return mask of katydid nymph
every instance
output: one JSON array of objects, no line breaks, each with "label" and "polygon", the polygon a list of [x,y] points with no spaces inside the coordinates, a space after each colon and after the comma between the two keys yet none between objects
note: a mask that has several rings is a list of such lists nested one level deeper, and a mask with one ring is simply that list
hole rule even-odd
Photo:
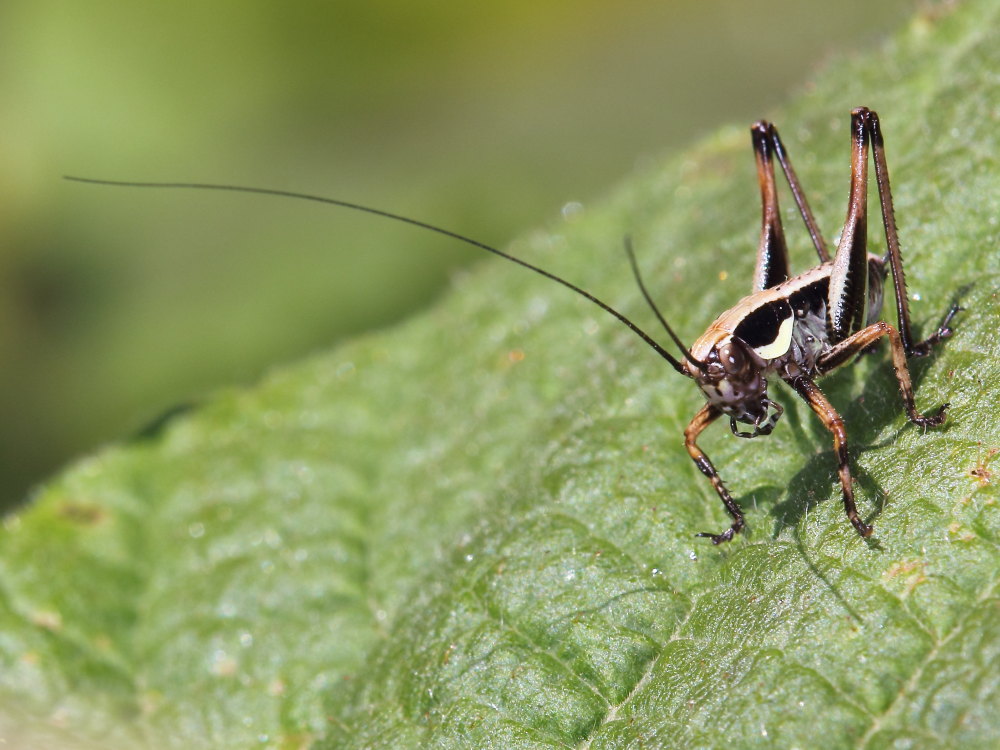
[{"label": "katydid nymph", "polygon": [[[960,308],[953,304],[935,332],[923,341],[914,341],[884,147],[878,116],[868,108],[857,108],[851,114],[851,178],[847,215],[835,253],[831,256],[776,128],[766,120],[752,124],[751,133],[762,203],[762,226],[751,293],[719,316],[690,347],[684,345],[655,304],[642,279],[630,241],[626,237],[625,250],[639,289],[680,354],[673,354],[622,313],[575,284],[533,264],[484,243],[428,223],[357,203],[280,190],[199,183],[125,182],[68,177],[75,181],[115,186],[217,190],[282,196],[334,205],[413,225],[485,250],[563,285],[618,319],[682,375],[695,381],[708,401],[684,429],[684,446],[699,470],[709,479],[733,521],[722,533],[699,533],[717,545],[730,540],[746,526],[742,509],[729,493],[713,463],[696,442],[703,430],[725,415],[735,436],[749,438],[770,434],[784,410],[768,397],[768,379],[775,376],[786,382],[813,410],[832,435],[845,513],[860,536],[870,537],[873,527],[860,518],[855,504],[844,421],[814,381],[868,349],[884,336],[889,338],[893,367],[909,420],[920,427],[935,427],[944,423],[948,403],[928,417],[916,409],[907,359],[928,354],[934,345],[951,334],[950,323]],[[780,165],[819,259],[819,265],[797,275],[791,275],[778,201],[775,161]],[[867,204],[869,151],[871,152],[887,245],[884,256],[867,252]],[[895,327],[881,320],[883,284],[891,271],[898,323]]]}]

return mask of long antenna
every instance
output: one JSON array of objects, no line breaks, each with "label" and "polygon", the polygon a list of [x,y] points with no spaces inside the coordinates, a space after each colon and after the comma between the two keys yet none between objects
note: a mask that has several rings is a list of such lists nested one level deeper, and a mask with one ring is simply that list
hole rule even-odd
[{"label": "long antenna", "polygon": [[[506,259],[558,283],[579,294],[619,320],[671,365],[675,370],[684,375],[688,374],[680,362],[649,335],[626,316],[587,291],[564,279],[543,269],[491,246],[460,234],[428,223],[383,210],[346,201],[290,191],[232,185],[197,183],[116,181],[72,176],[66,175],[64,179],[75,182],[106,186],[141,188],[188,189],[236,192],[275,196],[306,200],[340,207],[375,215],[408,224],[446,236]],[[691,357],[682,345],[686,357]],[[680,343],[674,335],[675,342]]]},{"label": "long antenna", "polygon": [[682,342],[661,313],[646,287],[642,278],[633,248],[630,236],[625,236],[624,241],[624,246],[636,281],[644,298],[670,337],[682,352],[685,358],[699,370],[704,370],[704,363],[694,358],[690,351]]}]

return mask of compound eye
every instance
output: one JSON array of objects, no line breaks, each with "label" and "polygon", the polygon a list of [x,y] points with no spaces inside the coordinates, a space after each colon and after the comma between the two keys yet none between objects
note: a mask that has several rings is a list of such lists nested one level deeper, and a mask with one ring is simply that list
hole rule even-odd
[{"label": "compound eye", "polygon": [[720,361],[728,375],[736,375],[746,371],[749,364],[749,360],[746,354],[740,346],[732,343],[728,343],[719,348],[719,355]]}]

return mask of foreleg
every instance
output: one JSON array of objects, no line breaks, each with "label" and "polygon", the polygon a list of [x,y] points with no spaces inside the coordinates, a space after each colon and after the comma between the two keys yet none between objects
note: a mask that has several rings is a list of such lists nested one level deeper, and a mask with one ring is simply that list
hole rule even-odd
[{"label": "foreleg", "polygon": [[708,457],[698,446],[696,441],[701,432],[721,415],[721,410],[707,403],[695,416],[684,431],[685,447],[697,467],[710,481],[730,514],[734,520],[730,528],[720,534],[705,532],[697,534],[697,536],[710,538],[715,545],[729,541],[742,530],[745,524],[742,510],[729,493],[716,469]]}]

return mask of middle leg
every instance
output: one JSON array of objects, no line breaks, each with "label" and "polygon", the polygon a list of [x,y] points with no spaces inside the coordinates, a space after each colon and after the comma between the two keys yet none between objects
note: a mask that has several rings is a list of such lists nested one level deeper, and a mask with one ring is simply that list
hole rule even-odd
[{"label": "middle leg", "polygon": [[894,372],[902,395],[908,418],[914,423],[922,427],[936,427],[944,422],[949,404],[945,403],[934,416],[926,416],[916,410],[913,388],[908,368],[905,345],[899,331],[884,321],[879,321],[850,336],[834,346],[817,360],[817,369],[819,374],[825,374],[848,360],[854,355],[874,344],[881,336],[888,336],[890,340]]},{"label": "middle leg", "polygon": [[838,472],[842,490],[844,509],[849,520],[860,535],[867,538],[872,534],[873,528],[862,521],[857,512],[849,463],[849,456],[846,429],[842,418],[829,401],[812,380],[803,377],[786,380],[792,387],[810,406],[833,436],[834,449],[838,459]]}]

